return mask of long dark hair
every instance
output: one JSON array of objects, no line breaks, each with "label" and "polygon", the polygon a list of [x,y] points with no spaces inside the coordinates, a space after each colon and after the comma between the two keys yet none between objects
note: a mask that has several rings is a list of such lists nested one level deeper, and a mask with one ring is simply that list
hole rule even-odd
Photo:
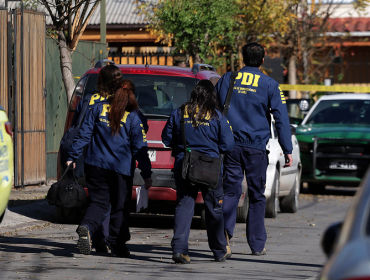
[{"label": "long dark hair", "polygon": [[120,123],[125,111],[132,112],[130,111],[138,110],[138,104],[136,99],[134,95],[135,90],[135,86],[131,80],[122,80],[122,74],[120,70],[117,66],[113,65],[107,65],[101,69],[98,77],[97,86],[100,92],[100,96],[107,97],[110,105],[109,114],[109,120],[112,134],[116,134],[120,129]]},{"label": "long dark hair", "polygon": [[187,107],[187,112],[189,116],[192,121],[193,126],[198,127],[197,122],[203,120],[207,117],[210,119],[214,118],[218,118],[218,115],[215,109],[219,109],[216,94],[215,88],[210,80],[200,80],[192,91],[191,96],[189,101],[185,103],[186,109]]}]

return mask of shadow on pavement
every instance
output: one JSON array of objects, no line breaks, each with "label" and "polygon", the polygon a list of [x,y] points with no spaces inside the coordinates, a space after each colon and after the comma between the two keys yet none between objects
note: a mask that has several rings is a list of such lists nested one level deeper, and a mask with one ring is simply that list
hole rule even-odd
[{"label": "shadow on pavement", "polygon": [[35,202],[28,204],[15,206],[13,207],[9,207],[9,211],[29,218],[51,222],[55,221],[55,217],[54,216],[55,210],[53,206],[49,205],[46,201],[47,200],[36,200]]},{"label": "shadow on pavement", "polygon": [[[47,239],[30,238],[22,236],[23,237],[8,237],[0,236],[0,250],[5,251],[11,253],[27,253],[36,254],[45,253],[49,253],[55,256],[69,257],[73,257],[73,254],[78,253],[77,248],[75,244],[64,243],[60,242],[54,242]],[[53,248],[46,248],[51,247]]]}]

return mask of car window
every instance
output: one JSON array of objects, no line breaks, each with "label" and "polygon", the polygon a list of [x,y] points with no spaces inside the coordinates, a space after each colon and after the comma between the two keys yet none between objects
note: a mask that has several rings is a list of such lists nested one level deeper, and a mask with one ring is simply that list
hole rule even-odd
[{"label": "car window", "polygon": [[87,76],[85,76],[78,82],[73,93],[69,108],[70,111],[75,111],[77,107],[83,96],[83,95],[85,84],[87,80]]},{"label": "car window", "polygon": [[[172,76],[137,74],[123,74],[123,79],[127,79],[132,80],[135,85],[135,94],[141,111],[146,115],[156,115],[169,116],[173,110],[179,107],[190,98],[190,94],[195,85],[198,80],[194,78]],[[85,92],[90,91],[96,91],[97,74],[91,74],[87,83],[86,86]]]},{"label": "car window", "polygon": [[305,123],[308,124],[365,124],[370,125],[370,100],[322,100],[317,106],[309,117]]}]

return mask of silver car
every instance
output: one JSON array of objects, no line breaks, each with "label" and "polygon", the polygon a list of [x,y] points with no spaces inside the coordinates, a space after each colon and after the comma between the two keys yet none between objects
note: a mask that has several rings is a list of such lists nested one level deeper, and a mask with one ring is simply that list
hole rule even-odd
[{"label": "silver car", "polygon": [[[282,168],[285,164],[285,160],[283,152],[278,141],[277,133],[273,121],[271,127],[271,136],[266,148],[269,152],[269,164],[267,170],[267,177],[265,195],[267,200],[266,203],[265,216],[268,218],[274,218],[277,216],[279,208],[281,212],[289,213],[293,213],[297,212],[298,208],[300,189],[300,180],[302,168],[300,156],[300,151],[297,139],[295,135],[295,128],[291,125],[292,141],[293,149],[292,153],[293,161],[293,166],[286,168]],[[237,222],[245,222],[247,215],[248,204],[247,193],[247,187],[246,182],[244,179],[242,189],[242,195],[240,199],[237,215]]]},{"label": "silver car", "polygon": [[319,279],[322,280],[370,280],[370,168],[360,185],[353,203],[348,211],[344,222],[335,224],[328,228],[325,233],[322,240],[322,245],[325,253],[330,257],[323,269]]}]

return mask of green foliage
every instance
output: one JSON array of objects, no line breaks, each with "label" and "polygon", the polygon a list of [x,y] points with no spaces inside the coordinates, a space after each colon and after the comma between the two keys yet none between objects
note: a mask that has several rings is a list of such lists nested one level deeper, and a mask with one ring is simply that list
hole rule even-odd
[{"label": "green foliage", "polygon": [[[338,57],[343,54],[337,43],[334,48],[332,42],[339,42],[344,39],[340,37],[333,38],[329,36],[325,36],[329,26],[328,20],[341,5],[343,1],[334,0],[322,1],[298,0],[158,0],[158,2],[150,0],[136,0],[140,5],[141,13],[145,14],[150,23],[148,28],[152,34],[158,36],[158,40],[167,45],[176,47],[176,52],[184,52],[192,56],[198,57],[202,60],[216,65],[222,64],[224,60],[220,55],[232,55],[240,59],[240,47],[246,43],[256,41],[263,45],[270,56],[278,56],[283,55],[288,63],[290,57],[295,57],[297,68],[297,77],[299,82],[308,84],[320,82],[326,75],[328,66],[332,63],[333,57]],[[364,11],[370,0],[359,0],[352,2],[356,11]]]},{"label": "green foliage", "polygon": [[235,0],[220,0],[216,1],[202,0],[160,0],[156,6],[145,1],[140,6],[142,12],[146,14],[150,22],[149,29],[152,34],[158,35],[158,40],[170,46],[173,45],[177,52],[185,52],[192,56],[198,56],[204,61],[215,62],[219,64],[217,57],[220,51],[230,51],[237,52],[238,22],[236,21],[239,8]]}]

